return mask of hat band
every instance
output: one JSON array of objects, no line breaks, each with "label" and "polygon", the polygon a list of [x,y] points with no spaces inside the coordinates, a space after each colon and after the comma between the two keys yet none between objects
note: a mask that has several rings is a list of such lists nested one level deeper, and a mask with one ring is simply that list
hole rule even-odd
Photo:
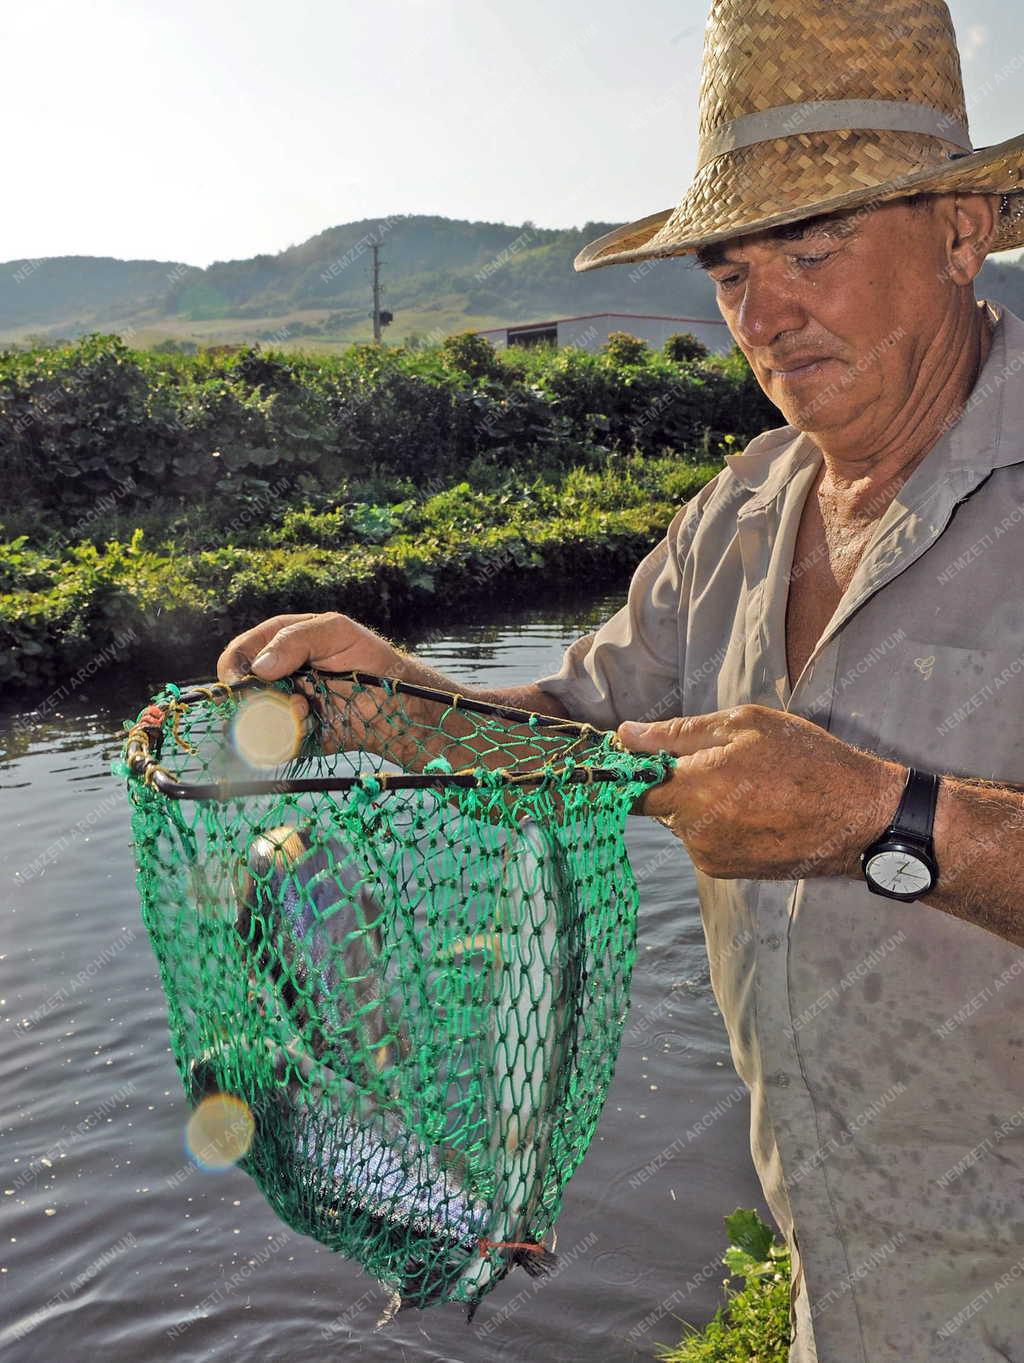
[{"label": "hat band", "polygon": [[901,101],[869,100],[815,101],[785,105],[744,116],[716,128],[700,140],[697,170],[724,153],[765,141],[799,134],[843,130],[888,130],[935,136],[966,150],[974,150],[967,127],[929,106]]}]

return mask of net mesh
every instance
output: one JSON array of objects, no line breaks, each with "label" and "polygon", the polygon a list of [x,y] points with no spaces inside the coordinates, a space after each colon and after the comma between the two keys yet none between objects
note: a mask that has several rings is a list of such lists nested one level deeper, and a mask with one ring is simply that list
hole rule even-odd
[{"label": "net mesh", "polygon": [[[307,673],[266,687],[165,688],[130,728],[120,772],[128,777],[142,914],[161,970],[174,1053],[193,1112],[189,1135],[195,1157],[210,1165],[240,1163],[287,1224],[355,1260],[411,1307],[452,1300],[474,1306],[517,1263],[534,1275],[553,1263],[547,1245],[567,1183],[593,1136],[615,1066],[635,951],[637,892],[623,841],[625,816],[644,790],[667,775],[672,759],[628,754],[609,733],[513,712],[475,713],[459,698],[404,690],[401,683]],[[292,693],[305,695],[311,712],[302,731]]]}]

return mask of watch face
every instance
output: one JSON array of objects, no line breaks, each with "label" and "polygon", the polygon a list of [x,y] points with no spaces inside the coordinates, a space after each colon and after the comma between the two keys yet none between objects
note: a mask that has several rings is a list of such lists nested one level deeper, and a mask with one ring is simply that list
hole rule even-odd
[{"label": "watch face", "polygon": [[865,872],[876,884],[893,894],[921,894],[932,886],[932,876],[926,864],[909,852],[890,850],[880,852],[871,857],[865,868]]}]

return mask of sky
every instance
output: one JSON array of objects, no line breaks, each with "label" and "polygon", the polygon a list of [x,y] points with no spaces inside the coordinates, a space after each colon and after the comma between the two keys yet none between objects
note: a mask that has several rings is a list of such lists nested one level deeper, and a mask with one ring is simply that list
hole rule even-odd
[{"label": "sky", "polygon": [[[697,97],[707,0],[441,0],[80,0],[36,0],[4,7],[0,105],[5,131],[0,260],[79,254],[179,261],[197,265],[282,250],[338,223],[404,212],[559,228],[636,219],[677,204],[692,177],[696,158]],[[992,144],[1024,131],[1024,7],[1001,0],[952,0],[975,146]]]}]

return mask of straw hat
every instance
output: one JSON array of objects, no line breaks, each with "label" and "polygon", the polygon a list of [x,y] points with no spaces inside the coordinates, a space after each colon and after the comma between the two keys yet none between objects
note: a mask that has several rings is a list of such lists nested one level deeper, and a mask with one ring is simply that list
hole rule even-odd
[{"label": "straw hat", "polygon": [[691,252],[701,246],[809,217],[919,193],[976,192],[1001,193],[1000,226],[992,251],[1024,245],[1024,135],[975,151],[971,144],[955,33],[945,0],[732,0],[714,0],[706,31],[699,101],[699,150],[696,174],[679,205],[621,227],[588,244],[574,260],[576,271]]}]

